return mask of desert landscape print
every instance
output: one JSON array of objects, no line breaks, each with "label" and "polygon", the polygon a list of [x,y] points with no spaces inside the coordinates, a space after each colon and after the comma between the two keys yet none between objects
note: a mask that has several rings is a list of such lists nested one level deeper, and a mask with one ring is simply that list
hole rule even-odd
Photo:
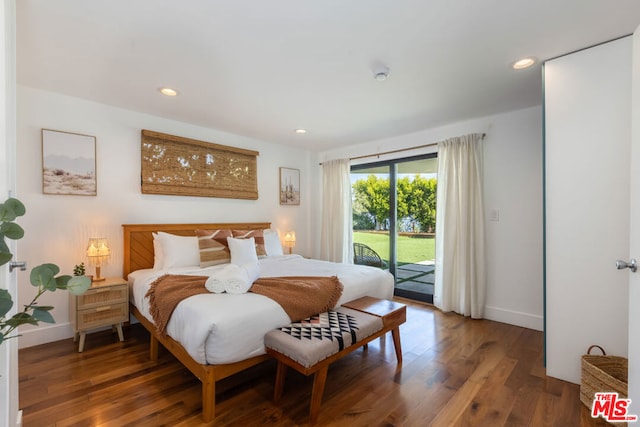
[{"label": "desert landscape print", "polygon": [[96,146],[96,138],[92,136],[42,129],[43,171],[43,194],[74,195],[97,195],[95,144]]}]

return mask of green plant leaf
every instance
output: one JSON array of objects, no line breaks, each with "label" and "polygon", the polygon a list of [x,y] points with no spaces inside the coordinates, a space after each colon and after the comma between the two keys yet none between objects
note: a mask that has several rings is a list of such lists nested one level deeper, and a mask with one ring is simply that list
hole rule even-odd
[{"label": "green plant leaf", "polygon": [[22,216],[26,213],[26,209],[23,203],[19,200],[15,198],[8,198],[4,203],[5,206],[9,206],[11,210],[15,213],[16,217]]},{"label": "green plant leaf", "polygon": [[13,305],[13,302],[10,293],[5,289],[0,289],[0,319],[2,318],[9,312]]},{"label": "green plant leaf", "polygon": [[[42,265],[35,267],[31,270],[30,277],[30,281],[33,286],[40,287],[50,291],[56,291],[57,285],[55,278],[55,274],[59,271],[58,267],[52,264],[42,264]],[[55,269],[51,268],[52,265]]]},{"label": "green plant leaf", "polygon": [[54,276],[60,273],[60,269],[56,264],[50,263],[45,263],[38,267],[44,267],[49,268],[52,272]]},{"label": "green plant leaf", "polygon": [[0,333],[0,346],[4,340],[4,334]]},{"label": "green plant leaf", "polygon": [[0,205],[0,221],[13,221],[16,217],[15,212],[9,207],[11,206],[6,206],[6,202],[1,204]]},{"label": "green plant leaf", "polygon": [[9,248],[4,240],[4,236],[0,236],[0,265],[3,265],[10,261],[13,256],[13,254],[11,253]]},{"label": "green plant leaf", "polygon": [[11,260],[12,256],[12,254],[10,253],[4,253],[0,252],[0,265],[3,265],[7,263]]},{"label": "green plant leaf", "polygon": [[54,317],[50,314],[49,310],[44,309],[40,307],[37,307],[33,309],[33,315],[32,313],[33,318],[37,321],[41,321],[47,323],[55,323]]},{"label": "green plant leaf", "polygon": [[63,290],[67,289],[68,283],[72,276],[68,275],[64,275],[56,277],[56,285],[57,289],[59,289]]},{"label": "green plant leaf", "polygon": [[74,276],[67,281],[66,287],[69,292],[74,295],[79,295],[84,293],[91,285],[91,280],[86,276]]},{"label": "green plant leaf", "polygon": [[10,239],[15,240],[21,239],[24,235],[24,229],[19,225],[13,222],[5,222],[0,225],[0,233]]},{"label": "green plant leaf", "polygon": [[21,312],[16,314],[11,318],[6,321],[6,324],[12,327],[17,327],[21,325],[26,324],[38,325],[38,321],[34,317],[27,313]]},{"label": "green plant leaf", "polygon": [[17,217],[24,215],[26,211],[24,204],[17,199],[13,198],[8,198],[4,203],[0,204],[0,221],[13,221]]}]

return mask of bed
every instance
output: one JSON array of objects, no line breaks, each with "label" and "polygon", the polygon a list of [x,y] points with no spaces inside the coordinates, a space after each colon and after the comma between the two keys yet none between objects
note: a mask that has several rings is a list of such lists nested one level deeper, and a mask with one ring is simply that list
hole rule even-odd
[{"label": "bed", "polygon": [[[278,304],[266,297],[251,292],[238,295],[208,293],[194,296],[178,304],[167,326],[167,336],[157,333],[144,296],[152,281],[164,274],[214,275],[223,265],[216,265],[204,268],[179,265],[161,269],[154,269],[154,233],[162,232],[177,236],[194,236],[195,229],[214,230],[265,230],[270,228],[270,222],[251,223],[155,224],[123,224],[124,238],[124,258],[123,275],[129,279],[131,299],[130,313],[150,332],[150,358],[156,361],[158,357],[158,343],[168,350],[202,382],[202,416],[205,421],[211,421],[215,416],[215,383],[220,380],[264,361],[268,358],[264,350],[263,337],[266,332],[289,323],[289,318]],[[393,277],[388,273],[376,268],[332,263],[316,260],[309,260],[297,255],[262,256],[259,261],[261,277],[270,277],[298,275],[319,276],[337,275],[345,287],[338,305],[366,295],[390,299],[393,293]],[[197,314],[198,307],[206,307],[206,312]],[[201,316],[195,322],[193,316]]]}]

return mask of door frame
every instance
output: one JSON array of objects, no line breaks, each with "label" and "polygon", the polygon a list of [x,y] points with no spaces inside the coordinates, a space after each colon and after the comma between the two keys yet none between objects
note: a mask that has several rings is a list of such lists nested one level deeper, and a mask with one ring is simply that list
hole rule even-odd
[{"label": "door frame", "polygon": [[[640,225],[638,219],[640,215],[640,196],[636,190],[640,177],[640,25],[633,34],[632,49],[631,116],[631,132],[630,181],[631,185],[630,198],[630,238],[628,259],[633,258],[640,259]],[[628,290],[629,299],[628,316],[628,396],[631,400],[631,405],[629,409],[629,414],[640,415],[640,342],[638,338],[640,333],[640,273],[629,273]]]},{"label": "door frame", "polygon": [[433,303],[433,295],[424,294],[407,290],[402,290],[398,295],[395,285],[397,262],[397,169],[398,164],[427,159],[437,159],[438,155],[437,151],[408,157],[403,157],[380,161],[351,165],[350,170],[351,173],[361,170],[379,167],[390,167],[388,172],[390,184],[389,204],[390,208],[389,217],[389,270],[394,277],[394,294],[400,296],[429,303]]},{"label": "door frame", "polygon": [[[0,197],[3,202],[8,196],[15,192],[16,184],[16,73],[15,0],[4,0],[0,6],[0,22],[2,26],[0,33],[2,49],[0,72],[0,90],[4,95],[5,103],[0,105],[0,163],[4,164],[6,169],[4,173],[0,175]],[[21,424],[19,412],[18,381],[18,344],[17,339],[11,339],[0,345],[0,425],[16,426]],[[0,267],[0,288],[8,289],[14,301],[14,306],[9,314],[13,314],[16,310],[18,298],[17,272],[10,273],[6,264]],[[17,257],[17,246],[15,241],[9,240],[8,244],[13,254]]]}]

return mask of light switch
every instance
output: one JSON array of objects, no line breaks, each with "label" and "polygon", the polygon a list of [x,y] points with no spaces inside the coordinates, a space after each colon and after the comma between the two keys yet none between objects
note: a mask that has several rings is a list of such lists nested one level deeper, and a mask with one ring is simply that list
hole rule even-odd
[{"label": "light switch", "polygon": [[498,222],[500,214],[499,209],[491,209],[489,215],[489,220],[492,221]]}]

